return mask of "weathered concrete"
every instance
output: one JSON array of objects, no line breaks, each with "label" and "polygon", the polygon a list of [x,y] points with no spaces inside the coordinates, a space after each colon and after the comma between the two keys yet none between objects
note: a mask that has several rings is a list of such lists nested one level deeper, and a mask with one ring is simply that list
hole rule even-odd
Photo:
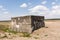
[{"label": "weathered concrete", "polygon": [[12,22],[11,29],[12,30],[19,32],[26,32],[30,33],[37,29],[41,27],[44,27],[45,26],[44,21],[44,16],[23,16],[19,17],[15,17],[11,18],[11,24]]}]

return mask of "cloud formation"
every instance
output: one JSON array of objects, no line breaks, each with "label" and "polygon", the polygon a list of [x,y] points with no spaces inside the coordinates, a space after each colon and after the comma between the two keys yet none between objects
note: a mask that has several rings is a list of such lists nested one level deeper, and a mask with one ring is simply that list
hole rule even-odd
[{"label": "cloud formation", "polygon": [[54,2],[52,2],[52,5],[57,4]]},{"label": "cloud formation", "polygon": [[29,9],[31,12],[36,12],[45,11],[50,10],[48,8],[42,5],[38,5],[34,7]]},{"label": "cloud formation", "polygon": [[8,11],[6,11],[2,13],[6,14],[10,14],[9,13]]},{"label": "cloud formation", "polygon": [[26,5],[28,4],[24,3],[20,5],[20,7],[25,8],[28,6]]},{"label": "cloud formation", "polygon": [[51,14],[52,19],[53,17],[58,18],[60,17],[60,5],[54,5],[53,7],[52,5],[51,13],[49,15]]},{"label": "cloud formation", "polygon": [[0,4],[0,8],[3,8],[2,4],[1,6]]},{"label": "cloud formation", "polygon": [[48,1],[44,1],[40,4],[46,4],[47,2]]},{"label": "cloud formation", "polygon": [[45,6],[41,5],[38,5],[28,10],[31,11],[29,13],[36,15],[34,14],[38,15],[41,15],[46,17],[47,18],[59,18],[60,16],[60,5],[55,5],[50,8],[52,9],[50,9]]},{"label": "cloud formation", "polygon": [[0,6],[0,20],[5,20],[10,18],[11,16],[9,12],[8,13],[7,9],[5,9],[1,4]]},{"label": "cloud formation", "polygon": [[57,1],[59,0],[54,0]]}]

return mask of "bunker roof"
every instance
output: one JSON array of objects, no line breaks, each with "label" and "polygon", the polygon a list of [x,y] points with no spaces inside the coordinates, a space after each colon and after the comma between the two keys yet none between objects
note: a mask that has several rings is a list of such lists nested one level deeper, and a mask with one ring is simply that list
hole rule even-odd
[{"label": "bunker roof", "polygon": [[13,18],[25,17],[43,17],[45,16],[35,15],[24,15],[24,16],[12,17]]}]

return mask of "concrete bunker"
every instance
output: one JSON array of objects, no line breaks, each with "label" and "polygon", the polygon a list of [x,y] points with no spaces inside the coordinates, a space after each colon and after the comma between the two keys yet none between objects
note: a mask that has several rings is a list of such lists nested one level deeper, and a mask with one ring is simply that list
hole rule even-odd
[{"label": "concrete bunker", "polygon": [[26,32],[30,33],[33,32],[33,31],[45,26],[44,21],[44,16],[36,16],[30,15],[32,16],[26,16],[16,17],[12,17],[11,20],[11,30],[19,32]]}]

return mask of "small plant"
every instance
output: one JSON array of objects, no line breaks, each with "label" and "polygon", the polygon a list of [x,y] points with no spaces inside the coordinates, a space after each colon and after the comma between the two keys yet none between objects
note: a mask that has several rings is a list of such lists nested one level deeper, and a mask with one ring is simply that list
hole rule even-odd
[{"label": "small plant", "polygon": [[0,25],[0,30],[6,32],[12,33],[16,34],[17,32],[9,30],[8,26],[9,28],[9,25]]},{"label": "small plant", "polygon": [[9,25],[0,25],[0,29],[1,31],[5,31],[5,33],[8,29]]},{"label": "small plant", "polygon": [[6,38],[8,36],[6,35],[1,38]]},{"label": "small plant", "polygon": [[5,31],[11,33],[16,34],[17,32],[16,31],[12,31],[9,29],[8,29]]},{"label": "small plant", "polygon": [[38,37],[33,37],[36,39],[38,39]]},{"label": "small plant", "polygon": [[44,35],[47,36],[49,35]]},{"label": "small plant", "polygon": [[0,37],[1,38],[7,38],[7,37],[6,33],[3,37]]},{"label": "small plant", "polygon": [[31,37],[29,33],[24,32],[23,35],[23,37]]},{"label": "small plant", "polygon": [[38,33],[37,35],[39,35]]},{"label": "small plant", "polygon": [[44,27],[47,28],[49,27]]},{"label": "small plant", "polygon": [[9,33],[17,34],[17,32],[15,31],[9,31]]}]

